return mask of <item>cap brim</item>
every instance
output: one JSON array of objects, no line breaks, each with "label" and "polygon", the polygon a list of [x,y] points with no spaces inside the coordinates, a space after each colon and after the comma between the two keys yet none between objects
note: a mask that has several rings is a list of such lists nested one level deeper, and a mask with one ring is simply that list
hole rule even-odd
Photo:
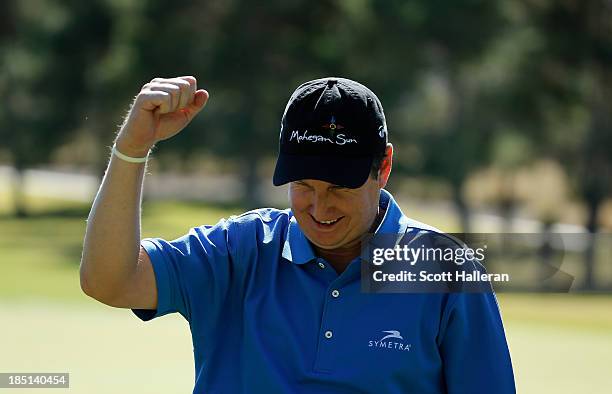
[{"label": "cap brim", "polygon": [[373,160],[373,157],[341,157],[297,155],[280,154],[277,160],[276,166],[273,178],[273,185],[278,186],[294,181],[306,179],[312,179],[324,181],[337,185],[350,188],[359,188],[366,182],[370,172]]}]

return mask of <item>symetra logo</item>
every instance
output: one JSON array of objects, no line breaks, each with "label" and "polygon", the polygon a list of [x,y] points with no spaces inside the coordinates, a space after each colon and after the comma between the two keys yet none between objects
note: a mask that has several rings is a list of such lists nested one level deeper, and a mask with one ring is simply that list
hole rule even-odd
[{"label": "symetra logo", "polygon": [[384,331],[382,332],[390,334],[388,335],[387,335],[380,339],[380,341],[384,341],[385,339],[392,338],[397,338],[403,340],[403,338],[400,333],[400,332],[395,330],[391,330],[389,331]]},{"label": "symetra logo", "polygon": [[390,330],[386,331],[382,331],[382,333],[387,335],[382,336],[380,340],[370,340],[368,346],[374,348],[391,350],[402,351],[410,351],[411,345],[405,343],[400,331],[394,330]]}]

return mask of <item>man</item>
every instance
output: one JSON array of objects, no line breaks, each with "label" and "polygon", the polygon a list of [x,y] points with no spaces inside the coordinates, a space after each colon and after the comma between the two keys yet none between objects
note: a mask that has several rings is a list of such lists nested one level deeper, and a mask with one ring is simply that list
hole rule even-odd
[{"label": "man", "polygon": [[291,96],[282,119],[279,155],[273,181],[275,185],[289,183],[289,210],[260,209],[191,230],[187,235],[171,242],[161,239],[140,239],[140,203],[146,157],[153,144],[179,133],[204,106],[209,93],[197,88],[194,77],[151,80],[139,93],[117,137],[110,163],[89,216],[81,268],[81,284],[85,294],[114,307],[131,308],[143,321],[177,311],[189,321],[193,338],[196,372],[195,393],[511,393],[515,392],[512,368],[497,303],[493,293],[367,294],[360,291],[361,244],[365,233],[394,234],[435,231],[405,216],[385,187],[391,171],[393,154],[381,103],[368,87],[344,78],[326,78],[303,83]]}]

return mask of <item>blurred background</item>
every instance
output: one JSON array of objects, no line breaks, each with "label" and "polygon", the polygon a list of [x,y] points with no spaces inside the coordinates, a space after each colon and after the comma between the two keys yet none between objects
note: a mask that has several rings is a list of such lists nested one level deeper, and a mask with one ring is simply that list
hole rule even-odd
[{"label": "blurred background", "polygon": [[[194,75],[212,97],[203,112],[177,137],[159,144],[151,158],[145,188],[143,236],[179,237],[190,228],[259,206],[287,207],[286,189],[271,185],[281,115],[292,90],[304,81],[325,76],[343,76],[360,81],[376,92],[384,105],[395,154],[390,189],[407,215],[450,232],[520,233],[536,241],[527,253],[505,256],[532,279],[564,274],[563,285],[533,279],[498,293],[520,393],[609,393],[611,387],[612,295],[612,0],[274,0],[255,2],[235,0],[199,0],[170,2],[159,0],[3,0],[0,4],[0,96],[0,372],[70,372],[72,393],[134,392],[191,392],[194,376],[188,325],[173,315],[145,325],[127,312],[99,305],[79,292],[78,267],[87,215],[109,156],[110,146],[135,94],[152,78]],[[546,241],[559,233],[568,235],[562,245]],[[552,273],[542,269],[555,255]]]}]

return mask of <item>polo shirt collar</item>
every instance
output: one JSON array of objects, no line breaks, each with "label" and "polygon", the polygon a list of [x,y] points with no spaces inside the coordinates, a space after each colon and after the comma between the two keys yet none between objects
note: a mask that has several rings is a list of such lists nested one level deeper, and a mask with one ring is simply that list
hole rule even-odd
[{"label": "polo shirt collar", "polygon": [[316,258],[316,257],[308,240],[299,227],[298,223],[295,216],[291,215],[291,217],[288,228],[287,236],[283,246],[282,257],[296,264],[303,264]]},{"label": "polo shirt collar", "polygon": [[374,233],[378,234],[403,234],[408,227],[408,218],[403,213],[391,194],[384,189],[381,189],[379,204],[382,210],[386,207],[385,215]]},{"label": "polo shirt collar", "polygon": [[[301,230],[295,217],[292,214],[287,231],[287,236],[283,246],[282,257],[296,264],[304,264],[317,258],[308,240]],[[406,230],[408,226],[408,218],[404,215],[399,206],[395,201],[390,193],[384,189],[381,189],[379,205],[383,210],[386,206],[385,215],[374,233],[403,234]]]}]

